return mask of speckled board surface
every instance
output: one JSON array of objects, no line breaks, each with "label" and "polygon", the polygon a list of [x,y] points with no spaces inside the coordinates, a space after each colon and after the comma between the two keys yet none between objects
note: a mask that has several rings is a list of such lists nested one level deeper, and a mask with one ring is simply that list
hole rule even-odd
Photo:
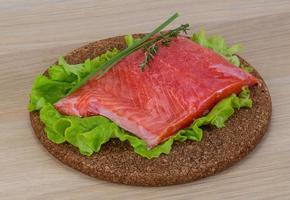
[{"label": "speckled board surface", "polygon": [[[38,111],[30,114],[32,125],[36,135],[45,148],[55,157],[65,164],[86,174],[97,178],[113,182],[135,185],[152,186],[158,186],[184,183],[196,180],[213,174],[229,167],[247,155],[259,142],[266,132],[271,116],[271,99],[267,88],[264,82],[260,86],[254,86],[251,90],[251,94],[253,101],[253,108],[249,109],[242,109],[236,112],[226,124],[225,128],[219,129],[208,127],[205,128],[203,141],[198,143],[190,141],[181,143],[175,142],[170,155],[161,155],[160,158],[148,160],[135,154],[128,143],[123,143],[117,140],[112,140],[103,146],[100,152],[90,157],[82,156],[76,148],[69,144],[55,144],[48,140],[44,132],[43,125],[40,120]],[[123,36],[120,36],[94,42],[73,51],[64,58],[70,63],[79,63],[88,58],[92,58],[106,51],[115,47],[119,49],[124,48]],[[261,78],[257,71],[252,72],[256,77]],[[241,58],[241,61],[247,64],[246,61]]]}]

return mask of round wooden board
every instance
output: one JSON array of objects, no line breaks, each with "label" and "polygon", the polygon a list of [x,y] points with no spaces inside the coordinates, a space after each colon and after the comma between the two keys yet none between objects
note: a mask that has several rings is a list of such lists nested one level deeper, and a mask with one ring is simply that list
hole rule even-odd
[{"label": "round wooden board", "polygon": [[[44,127],[39,117],[39,112],[34,112],[30,113],[31,123],[36,135],[45,148],[55,157],[65,164],[86,174],[97,178],[113,182],[133,185],[152,186],[160,186],[185,183],[214,174],[231,166],[244,157],[259,143],[266,132],[271,116],[271,99],[267,87],[257,71],[254,70],[253,75],[262,80],[261,86],[255,86],[251,88],[251,96],[253,100],[253,108],[249,109],[242,109],[236,112],[226,123],[225,128],[219,129],[208,127],[205,128],[203,141],[199,142],[188,141],[184,142],[175,142],[169,155],[162,155],[158,158],[149,160],[139,156],[135,153],[127,142],[121,142],[115,139],[109,142],[103,146],[100,152],[88,157],[81,155],[78,149],[67,143],[61,144],[55,144],[48,139],[44,131]],[[77,49],[68,54],[65,58],[69,63],[74,64],[84,62],[85,59],[95,57],[114,47],[121,49],[125,47],[123,36],[119,36],[98,41]],[[240,58],[244,64],[249,65],[246,61]]]}]

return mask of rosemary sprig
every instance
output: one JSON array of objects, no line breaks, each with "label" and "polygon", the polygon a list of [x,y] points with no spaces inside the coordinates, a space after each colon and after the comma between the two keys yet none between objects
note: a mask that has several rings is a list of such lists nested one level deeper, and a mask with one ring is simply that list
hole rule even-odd
[{"label": "rosemary sprig", "polygon": [[98,79],[103,76],[106,72],[110,70],[113,66],[115,64],[119,61],[133,52],[145,46],[150,44],[151,45],[155,42],[149,44],[150,41],[152,41],[152,40],[146,41],[149,39],[153,36],[161,31],[179,16],[179,15],[177,12],[160,25],[156,28],[150,33],[146,35],[136,42],[132,44],[132,45],[116,54],[115,56],[103,64],[96,68],[89,74],[74,86],[72,88],[68,93],[67,96],[75,91],[90,79],[97,74],[98,74],[97,79]]},{"label": "rosemary sprig", "polygon": [[142,71],[144,71],[145,67],[145,66],[149,64],[149,61],[153,59],[158,50],[158,46],[156,44],[159,42],[163,45],[167,47],[174,37],[176,37],[182,32],[186,34],[189,29],[189,24],[182,24],[182,25],[176,28],[165,33],[160,32],[159,34],[160,35],[155,38],[147,42],[147,44],[144,44],[144,50],[145,54],[144,61],[139,65]]},{"label": "rosemary sprig", "polygon": [[149,62],[149,61],[153,59],[154,55],[156,54],[158,50],[158,46],[155,44],[154,44],[148,49],[144,49],[145,53],[145,57],[143,62],[139,65],[142,71],[144,71],[145,67]]}]

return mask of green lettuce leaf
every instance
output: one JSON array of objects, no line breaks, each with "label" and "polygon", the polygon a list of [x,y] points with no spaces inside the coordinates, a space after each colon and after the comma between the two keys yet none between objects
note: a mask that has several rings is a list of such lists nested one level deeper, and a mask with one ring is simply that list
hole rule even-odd
[{"label": "green lettuce leaf", "polygon": [[30,96],[30,101],[28,107],[29,111],[39,110],[47,103],[54,103],[66,95],[69,90],[78,82],[87,75],[95,68],[99,66],[105,62],[111,59],[114,55],[118,53],[118,51],[115,47],[112,51],[108,51],[100,56],[97,57],[91,60],[87,59],[84,63],[72,65],[67,63],[63,57],[60,57],[57,64],[51,66],[48,70],[48,77],[44,75],[38,75],[35,80],[33,84],[32,89]]},{"label": "green lettuce leaf", "polygon": [[[149,149],[144,141],[121,128],[110,120],[102,116],[97,116],[82,118],[74,116],[66,116],[62,115],[54,108],[53,104],[67,94],[72,87],[95,68],[108,60],[118,52],[117,48],[91,60],[87,59],[84,63],[72,65],[67,63],[63,57],[60,57],[57,64],[51,66],[48,70],[48,77],[43,75],[37,76],[33,85],[30,97],[30,102],[28,107],[29,111],[40,110],[40,119],[45,125],[45,131],[49,139],[55,143],[59,144],[64,142],[68,142],[78,148],[81,154],[88,156],[100,151],[102,145],[114,138],[123,141],[128,141],[136,153],[149,159],[158,157],[162,154],[167,154],[171,151],[174,141],[183,142],[187,140],[198,141],[202,140],[203,133],[202,126],[209,125],[219,128],[224,127],[227,119],[233,114],[235,109],[246,107],[250,108],[252,105],[248,88],[243,88],[242,92],[238,95],[234,94],[224,99],[214,106],[212,110],[206,115],[197,119],[188,127],[179,131],[178,133],[162,143],[153,148]],[[204,32],[199,32],[193,36],[193,40],[206,47],[211,48],[231,61],[236,63],[234,54],[239,50],[239,46],[227,47],[223,39],[218,37],[206,38]],[[135,39],[130,35],[125,38],[127,45],[132,45]]]},{"label": "green lettuce leaf", "polygon": [[64,116],[58,113],[51,103],[47,103],[40,109],[40,116],[41,120],[45,125],[45,131],[50,140],[58,144],[66,141],[78,148],[79,148],[81,154],[89,156],[96,152],[100,151],[102,145],[113,138],[117,138],[121,141],[128,141],[136,153],[149,159],[159,157],[161,153],[168,154],[170,151],[174,141],[178,141],[182,142],[186,140],[201,141],[203,132],[201,127],[205,125],[211,125],[220,128],[224,127],[227,119],[233,114],[235,109],[239,109],[243,107],[247,107],[249,108],[253,105],[249,95],[249,89],[244,87],[242,91],[238,96],[234,94],[222,100],[217,104],[214,107],[208,114],[194,121],[188,128],[180,130],[178,133],[161,144],[151,149],[148,148],[146,143],[141,139],[132,135],[116,125],[114,122],[102,116],[97,116],[82,118],[74,116]]},{"label": "green lettuce leaf", "polygon": [[124,37],[125,41],[125,42],[128,47],[132,45],[134,43],[134,39],[132,35],[127,35]]},{"label": "green lettuce leaf", "polygon": [[236,66],[241,68],[247,72],[252,72],[252,68],[247,66],[248,67],[241,65],[240,61],[237,55],[236,55],[240,50],[241,52],[241,46],[242,45],[238,44],[232,46],[228,46],[223,38],[219,36],[211,36],[207,37],[204,29],[202,29],[198,32],[193,34],[191,39],[195,42],[205,47],[213,50],[217,53],[221,55],[231,63]]},{"label": "green lettuce leaf", "polygon": [[141,39],[137,38],[135,38],[131,35],[126,35],[124,38],[125,42],[127,46],[128,47],[132,45],[133,43]]},{"label": "green lettuce leaf", "polygon": [[72,84],[71,83],[53,80],[45,76],[41,75],[37,76],[32,87],[32,91],[30,97],[30,102],[28,106],[29,111],[38,110],[47,102],[53,103],[57,101],[63,97],[69,91],[72,86]]}]

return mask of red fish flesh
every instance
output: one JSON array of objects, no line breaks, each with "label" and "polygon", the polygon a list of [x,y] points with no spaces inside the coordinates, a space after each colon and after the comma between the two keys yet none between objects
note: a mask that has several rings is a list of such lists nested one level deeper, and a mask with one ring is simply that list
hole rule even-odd
[{"label": "red fish flesh", "polygon": [[184,37],[177,37],[171,41],[170,46],[164,46],[160,45],[158,51],[153,60],[146,67],[144,72],[141,71],[139,65],[144,61],[144,54],[143,50],[139,50],[131,54],[119,62],[107,73],[99,79],[93,78],[75,92],[59,101],[54,105],[59,112],[66,115],[84,116],[101,115],[107,117],[126,130],[141,138],[151,147],[155,146],[168,138],[177,132],[178,130],[187,126],[195,119],[201,116],[213,107],[217,102],[233,93],[239,93],[242,87],[246,85],[250,86],[256,84],[258,79],[231,64],[221,56],[211,50],[201,46]]}]

